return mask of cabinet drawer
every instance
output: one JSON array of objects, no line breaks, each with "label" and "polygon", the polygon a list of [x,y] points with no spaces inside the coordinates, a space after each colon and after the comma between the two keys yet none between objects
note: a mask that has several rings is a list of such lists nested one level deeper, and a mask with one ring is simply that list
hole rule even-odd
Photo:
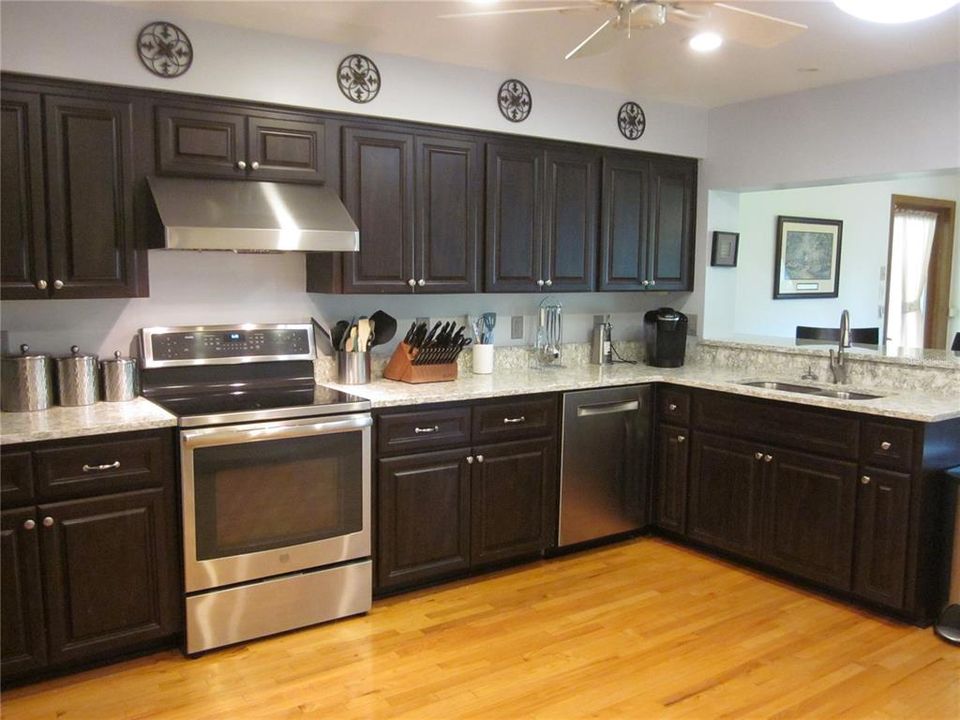
[{"label": "cabinet drawer", "polygon": [[912,463],[914,440],[914,430],[911,426],[893,424],[886,422],[864,421],[862,425],[863,445],[863,462],[871,465],[898,470],[909,470]]},{"label": "cabinet drawer", "polygon": [[697,428],[721,434],[735,435],[765,443],[815,454],[823,454],[846,459],[856,459],[858,455],[859,422],[856,417],[790,405],[786,403],[743,398],[723,393],[701,392],[693,396],[693,419]]},{"label": "cabinet drawer", "polygon": [[37,470],[37,495],[42,499],[66,499],[89,495],[163,485],[164,444],[160,436],[96,443],[92,442],[38,450],[34,454]]},{"label": "cabinet drawer", "polygon": [[470,445],[470,408],[465,405],[429,411],[394,413],[381,415],[379,419],[378,438],[378,448],[381,455],[400,454],[439,448]]},{"label": "cabinet drawer", "polygon": [[3,452],[0,458],[0,502],[4,508],[13,507],[29,503],[33,497],[33,466],[30,452],[26,451],[18,452]]},{"label": "cabinet drawer", "polygon": [[690,416],[690,396],[688,392],[678,390],[674,388],[665,387],[659,390],[657,403],[659,419],[664,422],[683,425],[689,424]]},{"label": "cabinet drawer", "polygon": [[490,442],[538,437],[552,435],[555,427],[557,410],[556,397],[552,395],[510,402],[497,402],[473,407],[473,442]]}]

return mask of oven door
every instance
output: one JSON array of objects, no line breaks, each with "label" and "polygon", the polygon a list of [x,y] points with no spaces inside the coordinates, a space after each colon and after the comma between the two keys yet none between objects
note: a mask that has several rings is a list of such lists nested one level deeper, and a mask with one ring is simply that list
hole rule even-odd
[{"label": "oven door", "polygon": [[371,513],[371,416],[365,413],[340,416],[279,421],[182,431],[180,435],[183,512],[185,589],[190,592],[273,576],[369,556]]}]

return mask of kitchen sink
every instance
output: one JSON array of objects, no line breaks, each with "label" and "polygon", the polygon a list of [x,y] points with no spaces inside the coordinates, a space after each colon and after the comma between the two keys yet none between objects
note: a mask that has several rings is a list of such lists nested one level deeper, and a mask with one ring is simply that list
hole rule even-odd
[{"label": "kitchen sink", "polygon": [[842,389],[827,388],[776,381],[755,380],[740,382],[741,385],[780,391],[846,400],[870,400],[885,397],[882,395]]}]

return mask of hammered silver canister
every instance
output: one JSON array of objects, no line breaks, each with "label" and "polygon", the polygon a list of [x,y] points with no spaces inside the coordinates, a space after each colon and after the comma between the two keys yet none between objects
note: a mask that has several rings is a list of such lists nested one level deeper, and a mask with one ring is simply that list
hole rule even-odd
[{"label": "hammered silver canister", "polygon": [[104,360],[100,362],[103,399],[108,402],[120,402],[134,400],[139,393],[139,389],[137,361],[132,358],[123,358],[120,351],[115,351],[113,359]]},{"label": "hammered silver canister", "polygon": [[0,409],[5,412],[22,412],[44,410],[53,404],[54,386],[52,372],[52,360],[49,355],[37,353],[29,354],[29,345],[20,345],[21,355],[3,356],[0,371]]},{"label": "hammered silver canister", "polygon": [[63,406],[81,406],[95,404],[98,398],[98,359],[96,355],[80,353],[78,346],[71,346],[71,355],[56,358],[55,362],[57,378],[58,398],[59,404]]}]

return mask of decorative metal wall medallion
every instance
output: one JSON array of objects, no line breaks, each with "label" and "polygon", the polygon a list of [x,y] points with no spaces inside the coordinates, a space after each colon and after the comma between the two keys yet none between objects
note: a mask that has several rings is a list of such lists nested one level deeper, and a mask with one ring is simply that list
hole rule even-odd
[{"label": "decorative metal wall medallion", "polygon": [[191,42],[185,32],[174,24],[164,21],[155,21],[142,28],[138,36],[137,47],[140,60],[149,71],[158,76],[166,78],[173,78],[183,75],[190,67],[194,56]]},{"label": "decorative metal wall medallion", "polygon": [[368,103],[376,97],[381,87],[381,78],[379,70],[374,62],[369,58],[361,54],[352,54],[342,60],[337,71],[337,78],[340,91],[351,101],[357,103]]},{"label": "decorative metal wall medallion", "polygon": [[632,101],[628,101],[621,106],[618,113],[618,124],[620,132],[627,140],[635,140],[641,137],[645,130],[645,114],[641,107],[636,103]]},{"label": "decorative metal wall medallion", "polygon": [[530,114],[532,107],[532,97],[529,89],[522,81],[515,79],[508,79],[500,87],[498,93],[498,103],[501,114],[508,120],[515,123],[524,121]]}]

